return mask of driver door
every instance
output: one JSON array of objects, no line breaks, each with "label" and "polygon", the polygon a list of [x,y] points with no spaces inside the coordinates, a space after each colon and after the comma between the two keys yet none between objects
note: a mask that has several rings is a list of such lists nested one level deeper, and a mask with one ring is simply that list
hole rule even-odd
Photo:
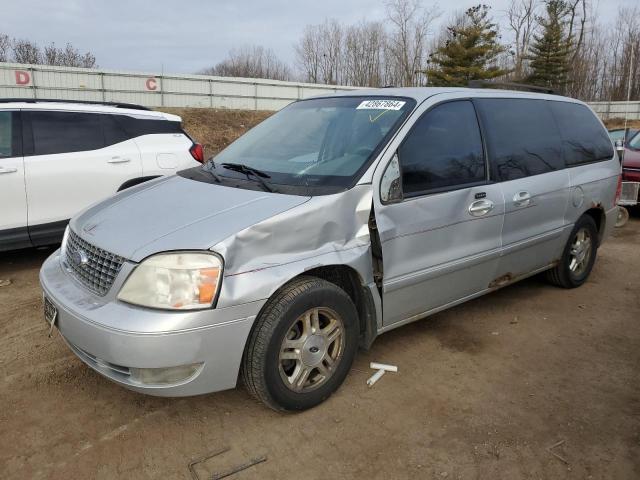
[{"label": "driver door", "polygon": [[375,218],[382,248],[383,266],[383,327],[414,319],[487,290],[496,273],[501,246],[501,234],[504,212],[504,202],[500,184],[489,184],[484,148],[473,103],[467,98],[435,104],[421,115],[401,142],[380,178],[380,195],[374,195]]}]

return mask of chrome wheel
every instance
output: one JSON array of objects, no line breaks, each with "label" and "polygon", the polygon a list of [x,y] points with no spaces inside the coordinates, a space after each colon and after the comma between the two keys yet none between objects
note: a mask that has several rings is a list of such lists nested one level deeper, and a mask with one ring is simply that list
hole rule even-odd
[{"label": "chrome wheel", "polygon": [[281,346],[279,356],[279,372],[284,383],[290,390],[300,393],[311,391],[325,383],[333,374],[342,357],[345,347],[345,329],[343,321],[337,313],[329,308],[321,307],[308,310],[295,320],[287,332]]},{"label": "chrome wheel", "polygon": [[593,240],[590,231],[586,228],[582,228],[577,231],[569,252],[570,256],[569,268],[573,275],[578,276],[578,277],[584,273],[588,267],[591,256]]}]

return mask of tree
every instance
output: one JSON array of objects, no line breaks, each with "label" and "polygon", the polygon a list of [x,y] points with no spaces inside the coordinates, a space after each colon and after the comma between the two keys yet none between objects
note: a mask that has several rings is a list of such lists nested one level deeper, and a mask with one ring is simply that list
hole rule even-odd
[{"label": "tree", "polygon": [[343,55],[344,54],[343,64],[346,76],[345,80],[348,85],[375,87],[383,86],[383,76],[382,65],[386,35],[382,24],[377,22],[363,22],[357,25],[346,27]]},{"label": "tree", "polygon": [[41,51],[37,44],[28,40],[22,39],[13,41],[12,52],[13,56],[12,61],[16,63],[33,64],[43,64]]},{"label": "tree", "polygon": [[11,45],[11,40],[9,36],[4,34],[0,34],[0,62],[6,62],[10,59]]},{"label": "tree", "polygon": [[538,6],[537,0],[511,0],[507,13],[508,25],[512,32],[514,37],[514,49],[512,53],[514,56],[514,75],[516,79],[522,79],[524,76],[524,63],[525,57],[529,49],[530,42],[535,24],[535,11]]},{"label": "tree", "polygon": [[239,49],[233,49],[228,53],[227,58],[212,67],[202,70],[200,74],[234,77],[261,78],[279,80],[288,80],[291,76],[288,66],[278,58],[274,52],[261,46],[245,46]]},{"label": "tree", "polygon": [[25,39],[13,39],[6,35],[0,33],[0,62],[9,62],[40,65],[62,66],[88,68],[97,68],[95,56],[91,52],[82,53],[69,42],[64,48],[58,48],[52,43],[43,49],[35,42]]},{"label": "tree", "polygon": [[432,23],[441,15],[437,7],[423,8],[419,0],[391,0],[386,3],[387,11],[387,16],[390,22],[391,30],[388,36],[388,42],[385,58],[388,67],[389,83],[399,86],[414,86],[418,84],[418,75],[426,59],[426,42]]},{"label": "tree", "polygon": [[570,44],[565,33],[565,18],[568,12],[566,3],[562,0],[547,0],[545,4],[546,10],[546,16],[537,18],[541,31],[534,36],[529,55],[531,74],[528,78],[529,83],[564,91],[567,83],[567,75],[569,71],[570,53]]},{"label": "tree", "polygon": [[496,61],[499,55],[505,51],[505,47],[498,43],[499,37],[498,28],[489,15],[490,6],[484,5],[478,5],[468,9],[454,24],[447,27],[442,42],[430,56],[432,67],[426,70],[429,76],[429,83],[438,86],[466,86],[470,80],[478,80],[491,79],[505,74],[507,71],[496,65]]},{"label": "tree", "polygon": [[67,43],[64,49],[56,47],[54,43],[52,43],[44,48],[43,63],[47,65],[60,66],[87,68],[95,68],[96,64],[95,56],[88,52],[83,54],[69,43]]}]

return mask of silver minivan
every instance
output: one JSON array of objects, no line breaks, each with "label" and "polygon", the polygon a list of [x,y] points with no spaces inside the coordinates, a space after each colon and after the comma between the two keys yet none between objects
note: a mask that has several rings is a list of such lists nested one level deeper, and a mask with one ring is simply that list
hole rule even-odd
[{"label": "silver minivan", "polygon": [[359,346],[367,349],[379,334],[544,271],[552,283],[565,288],[579,287],[591,273],[598,247],[615,225],[621,168],[604,126],[584,103],[559,96],[497,90],[457,88],[390,88],[347,92],[294,102],[250,131],[205,164],[131,188],[89,208],[71,220],[61,248],[45,261],[40,274],[49,329],[57,328],[73,353],[97,372],[132,390],[158,396],[186,396],[234,388],[240,375],[251,394],[276,410],[305,410],[323,401],[343,383]]}]

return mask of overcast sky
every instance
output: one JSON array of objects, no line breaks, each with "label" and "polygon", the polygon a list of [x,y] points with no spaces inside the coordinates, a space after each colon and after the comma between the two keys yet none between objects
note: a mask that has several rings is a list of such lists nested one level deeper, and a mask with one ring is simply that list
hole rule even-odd
[{"label": "overcast sky", "polygon": [[[192,73],[221,61],[231,48],[251,44],[272,48],[281,59],[292,63],[294,58],[293,45],[300,36],[305,25],[319,23],[326,18],[335,17],[343,23],[353,23],[363,20],[385,20],[384,0],[298,0],[294,1],[274,0],[216,0],[156,0],[152,1],[132,0],[1,0],[0,31],[14,37],[31,39],[43,45],[54,41],[59,47],[70,42],[82,51],[92,51],[101,68],[172,73]],[[619,6],[634,6],[638,0],[592,0],[600,18],[606,21],[613,21]],[[445,1],[438,2],[443,15],[445,21],[454,10],[467,8],[479,1]],[[500,20],[510,0],[483,1],[491,5],[496,19]],[[437,3],[424,0],[425,6]]]}]

